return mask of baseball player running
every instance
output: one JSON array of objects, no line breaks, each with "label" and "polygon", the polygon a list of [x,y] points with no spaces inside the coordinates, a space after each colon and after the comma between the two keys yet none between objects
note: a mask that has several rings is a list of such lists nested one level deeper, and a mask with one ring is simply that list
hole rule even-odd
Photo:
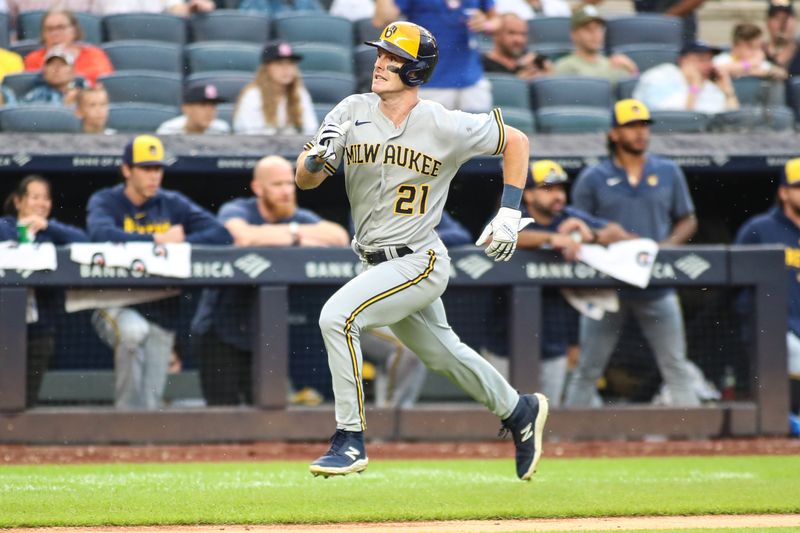
[{"label": "baseball player running", "polygon": [[548,412],[547,398],[542,394],[519,395],[491,365],[458,338],[448,324],[441,298],[451,271],[447,251],[434,230],[441,216],[450,184],[460,166],[475,155],[503,154],[504,190],[499,211],[480,236],[478,246],[492,239],[485,252],[497,261],[508,261],[516,247],[517,233],[531,219],[521,219],[519,208],[530,156],[527,136],[503,123],[499,108],[487,115],[448,110],[434,102],[419,99],[418,88],[430,78],[438,59],[438,45],[427,29],[407,21],[388,24],[377,41],[365,43],[378,48],[370,94],[349,95],[329,113],[316,136],[299,156],[295,180],[301,189],[315,188],[344,163],[345,183],[356,231],[352,247],[370,267],[339,289],[322,308],[319,321],[328,354],[333,383],[337,429],[328,452],[309,465],[313,475],[343,475],[364,470],[369,463],[364,443],[365,420],[360,334],[368,329],[387,325],[430,369],[446,375],[501,419],[503,427],[512,433],[516,448],[517,477],[527,481],[535,471],[542,449],[542,435]]}]

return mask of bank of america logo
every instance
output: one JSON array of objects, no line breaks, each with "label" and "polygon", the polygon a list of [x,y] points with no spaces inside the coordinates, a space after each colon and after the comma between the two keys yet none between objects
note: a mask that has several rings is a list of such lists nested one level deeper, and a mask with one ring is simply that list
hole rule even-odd
[{"label": "bank of america logo", "polygon": [[20,153],[13,156],[12,159],[17,165],[21,167],[24,166],[32,160],[32,158],[26,154],[24,153]]},{"label": "bank of america logo", "polygon": [[477,279],[493,268],[493,263],[490,261],[477,254],[473,254],[463,258],[456,262],[456,265],[470,277],[473,279]]},{"label": "bank of america logo", "polygon": [[678,259],[675,263],[676,268],[693,280],[696,279],[711,267],[710,263],[697,255],[693,253]]},{"label": "bank of america logo", "polygon": [[256,278],[271,266],[271,262],[256,254],[252,253],[239,258],[234,262],[234,266],[240,270],[252,279]]}]

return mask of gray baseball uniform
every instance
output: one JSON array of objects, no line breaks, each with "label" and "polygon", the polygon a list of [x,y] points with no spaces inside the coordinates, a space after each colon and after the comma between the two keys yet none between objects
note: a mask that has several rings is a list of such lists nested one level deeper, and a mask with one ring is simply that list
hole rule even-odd
[{"label": "gray baseball uniform", "polygon": [[[436,103],[422,100],[413,108],[402,125],[397,127],[379,111],[379,96],[371,93],[348,96],[330,112],[323,123],[353,122],[343,141],[338,141],[335,161],[325,163],[325,172],[331,174],[344,162],[345,183],[356,231],[353,247],[359,253],[382,251],[391,259],[368,268],[341,288],[330,298],[321,311],[320,324],[328,355],[335,397],[337,429],[362,432],[366,427],[361,373],[362,359],[359,337],[362,330],[388,325],[398,338],[421,358],[428,368],[446,375],[500,418],[508,417],[518,402],[518,394],[496,370],[476,352],[461,342],[448,324],[440,297],[447,285],[450,269],[447,251],[434,230],[440,219],[451,181],[460,166],[474,156],[500,154],[505,146],[505,130],[500,110],[487,114],[474,114],[448,110]],[[409,247],[413,252],[402,256],[403,247]]]}]

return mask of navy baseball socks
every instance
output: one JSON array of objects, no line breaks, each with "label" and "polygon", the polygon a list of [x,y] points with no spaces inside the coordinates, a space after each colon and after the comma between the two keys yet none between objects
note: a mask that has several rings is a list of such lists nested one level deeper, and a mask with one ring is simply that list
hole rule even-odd
[{"label": "navy baseball socks", "polygon": [[521,480],[528,481],[536,470],[542,451],[542,437],[546,420],[548,415],[548,400],[542,393],[537,393],[526,395],[521,395],[517,405],[509,417],[502,421],[503,427],[500,432],[501,436],[510,431],[514,441],[516,450],[515,454],[517,475]]},{"label": "navy baseball socks", "polygon": [[322,475],[326,477],[360,472],[366,469],[368,464],[368,459],[365,449],[363,432],[353,432],[337,429],[335,434],[330,438],[331,446],[327,453],[315,460],[309,467],[309,471],[315,476]]}]

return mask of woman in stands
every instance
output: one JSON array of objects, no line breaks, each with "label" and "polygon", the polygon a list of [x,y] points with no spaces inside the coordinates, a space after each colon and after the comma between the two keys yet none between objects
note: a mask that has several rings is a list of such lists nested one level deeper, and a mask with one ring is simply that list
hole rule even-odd
[{"label": "woman in stands", "polygon": [[42,69],[47,51],[53,46],[61,45],[71,52],[76,58],[74,68],[76,74],[86,79],[92,85],[96,84],[97,77],[113,72],[113,65],[104,51],[98,47],[82,42],[83,33],[78,21],[73,12],[60,9],[52,9],[42,18],[41,31],[42,48],[30,52],[25,58],[25,68],[29,71],[37,71]]},{"label": "woman in stands", "polygon": [[262,53],[261,65],[257,71],[255,80],[244,87],[239,96],[234,110],[233,123],[234,132],[241,134],[277,134],[284,133],[313,135],[320,124],[315,115],[311,97],[303,85],[297,62],[303,57],[294,53],[290,45],[285,42],[267,43]]},{"label": "woman in stands", "polygon": [[[58,245],[84,241],[88,242],[88,237],[82,229],[49,218],[52,207],[51,189],[49,181],[39,175],[29,175],[23,179],[7,199],[4,206],[7,216],[0,218],[0,241],[10,240],[21,242],[51,242]],[[36,289],[35,296],[30,292],[29,305],[37,310],[36,317],[29,316],[27,357],[28,363],[26,386],[26,404],[32,407],[37,401],[43,376],[46,371],[55,349],[55,322],[64,308],[63,291],[52,289]]]}]

